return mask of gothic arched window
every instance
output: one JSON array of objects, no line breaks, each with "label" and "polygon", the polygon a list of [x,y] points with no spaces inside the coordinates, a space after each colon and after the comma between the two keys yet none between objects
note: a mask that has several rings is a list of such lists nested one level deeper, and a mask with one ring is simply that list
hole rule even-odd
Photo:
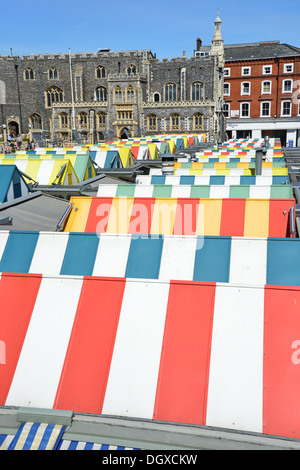
[{"label": "gothic arched window", "polygon": [[66,113],[62,113],[59,115],[60,123],[60,127],[63,128],[69,128],[69,115]]},{"label": "gothic arched window", "polygon": [[34,78],[35,78],[33,69],[29,68],[27,68],[24,72],[24,80],[34,80]]},{"label": "gothic arched window", "polygon": [[134,101],[134,90],[132,86],[130,85],[129,84],[126,90],[126,100],[132,102],[130,101]]},{"label": "gothic arched window", "polygon": [[165,101],[172,102],[172,101],[176,101],[176,85],[173,83],[169,83],[165,85]]},{"label": "gothic arched window", "polygon": [[106,114],[103,112],[101,112],[97,114],[97,120],[98,128],[105,128],[106,122]]},{"label": "gothic arched window", "polygon": [[128,75],[135,75],[136,73],[136,67],[135,65],[131,65],[127,67],[126,71]]},{"label": "gothic arched window", "polygon": [[32,130],[37,130],[42,129],[42,119],[40,115],[36,113],[34,113],[29,117],[30,123],[32,127]]},{"label": "gothic arched window", "polygon": [[63,91],[58,87],[53,86],[46,91],[47,102],[47,106],[50,107],[54,104],[63,102]]},{"label": "gothic arched window", "polygon": [[48,79],[50,80],[55,79],[53,80],[58,79],[58,71],[55,67],[51,67],[48,71]]},{"label": "gothic arched window", "polygon": [[114,96],[115,102],[122,102],[123,98],[123,95],[122,90],[120,86],[116,86],[114,90]]},{"label": "gothic arched window", "polygon": [[105,87],[97,87],[95,91],[95,101],[99,101],[104,102],[102,101],[107,101],[107,91]]},{"label": "gothic arched window", "polygon": [[199,101],[204,99],[204,86],[202,82],[196,82],[191,85],[191,100],[194,101]]},{"label": "gothic arched window", "polygon": [[98,66],[95,70],[95,74],[96,78],[106,78],[107,72],[106,73],[106,68],[102,66]]},{"label": "gothic arched window", "polygon": [[200,113],[195,113],[193,116],[193,128],[196,130],[203,130],[203,115]]},{"label": "gothic arched window", "polygon": [[78,114],[78,123],[80,128],[87,128],[88,126],[88,114],[84,112],[82,112]]},{"label": "gothic arched window", "polygon": [[180,116],[177,114],[172,114],[170,117],[170,129],[173,130],[179,130],[180,128]]},{"label": "gothic arched window", "polygon": [[157,130],[157,116],[155,114],[151,114],[147,116],[147,129],[150,130]]}]

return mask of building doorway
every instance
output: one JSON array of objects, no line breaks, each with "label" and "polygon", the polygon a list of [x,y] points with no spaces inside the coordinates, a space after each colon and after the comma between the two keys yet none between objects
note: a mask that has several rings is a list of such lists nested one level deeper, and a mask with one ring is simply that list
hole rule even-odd
[{"label": "building doorway", "polygon": [[8,135],[13,135],[13,137],[17,137],[17,136],[19,133],[19,124],[15,121],[10,121],[8,124]]},{"label": "building doorway", "polygon": [[120,138],[123,139],[127,139],[131,137],[131,133],[129,129],[125,127],[122,130],[121,128],[120,134]]}]

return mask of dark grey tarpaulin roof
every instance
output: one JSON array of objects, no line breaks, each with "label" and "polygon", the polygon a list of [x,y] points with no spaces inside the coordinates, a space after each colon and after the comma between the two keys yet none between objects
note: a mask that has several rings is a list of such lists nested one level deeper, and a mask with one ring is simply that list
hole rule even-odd
[{"label": "dark grey tarpaulin roof", "polygon": [[[59,221],[68,206],[68,201],[63,199],[44,194],[41,192],[36,192],[17,199],[12,202],[0,204],[0,230],[12,230],[45,231],[55,231]],[[10,224],[2,220],[6,218],[12,218],[12,223]]]}]

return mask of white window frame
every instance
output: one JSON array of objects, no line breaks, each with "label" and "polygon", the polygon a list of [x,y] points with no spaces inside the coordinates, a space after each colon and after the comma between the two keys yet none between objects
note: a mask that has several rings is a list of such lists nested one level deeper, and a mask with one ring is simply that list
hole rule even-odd
[{"label": "white window frame", "polygon": [[[264,118],[267,117],[271,117],[271,102],[267,101],[264,101],[260,103],[260,117]],[[263,110],[263,106],[264,104],[268,104],[269,106],[269,114],[267,115],[263,115],[262,110]]]},{"label": "white window frame", "polygon": [[[231,69],[229,68],[224,68],[224,77],[230,77],[230,75]],[[226,70],[227,73],[225,73]]]},{"label": "white window frame", "polygon": [[[224,105],[225,107],[225,105],[228,106],[228,116],[224,116],[227,118],[230,118],[230,103],[229,102],[225,102]],[[300,107],[299,108],[300,110]],[[225,114],[225,111],[224,112]]]},{"label": "white window frame", "polygon": [[[240,105],[240,118],[245,118],[243,119],[249,118],[251,117],[250,110],[250,103],[248,102],[241,102]],[[249,105],[248,106],[248,114],[247,116],[243,116],[242,109],[245,104]]]},{"label": "white window frame", "polygon": [[[230,88],[230,83],[226,82],[224,84],[223,95],[226,96],[230,96],[230,90],[231,86]],[[228,93],[225,93],[225,85],[228,85]]]},{"label": "white window frame", "polygon": [[[290,101],[282,101],[281,106],[281,117],[291,117],[292,113],[292,102]],[[289,103],[290,105],[290,113],[288,114],[283,114],[283,110],[284,106],[285,103]]]},{"label": "white window frame", "polygon": [[[251,67],[247,66],[246,67],[242,67],[242,76],[251,76]],[[249,70],[249,73],[245,73],[245,70]]]},{"label": "white window frame", "polygon": [[[245,96],[250,96],[251,92],[251,83],[247,81],[243,82],[241,84],[241,96],[247,95]],[[249,86],[249,92],[245,92],[243,89],[243,86],[246,84],[250,85]]]},{"label": "white window frame", "polygon": [[[152,97],[152,102],[159,102],[163,101],[161,99],[161,95],[160,93],[156,91],[157,92],[153,92]],[[159,100],[157,101],[154,100],[154,96],[157,95],[159,96]]]},{"label": "white window frame", "polygon": [[[271,75],[272,73],[272,65],[264,65],[263,68],[263,75]],[[267,67],[268,68],[270,68],[270,72],[266,72]]]},{"label": "white window frame", "polygon": [[[294,64],[292,63],[286,63],[288,64],[284,64],[284,73],[293,73],[294,69]],[[287,67],[291,67],[291,70],[287,70],[286,71]]]},{"label": "white window frame", "polygon": [[[262,95],[271,94],[272,90],[272,81],[268,80],[264,80],[263,82],[262,80],[261,93]],[[269,83],[270,85],[270,91],[266,92],[265,90],[264,92],[264,85],[265,83]]]},{"label": "white window frame", "polygon": [[[291,79],[285,79],[284,81],[283,79],[282,86],[282,93],[284,94],[288,93],[292,93],[293,87],[293,80]],[[291,87],[290,91],[285,91],[285,83],[287,82],[291,82]]]}]

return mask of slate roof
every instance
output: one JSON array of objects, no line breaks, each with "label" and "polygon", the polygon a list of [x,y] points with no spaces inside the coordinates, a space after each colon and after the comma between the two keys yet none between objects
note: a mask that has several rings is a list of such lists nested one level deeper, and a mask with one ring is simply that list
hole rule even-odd
[{"label": "slate roof", "polygon": [[300,56],[300,48],[283,43],[282,45],[279,41],[274,41],[272,42],[263,42],[233,45],[224,45],[225,55],[225,60],[230,61],[255,59],[259,59],[281,57],[285,57]]}]

